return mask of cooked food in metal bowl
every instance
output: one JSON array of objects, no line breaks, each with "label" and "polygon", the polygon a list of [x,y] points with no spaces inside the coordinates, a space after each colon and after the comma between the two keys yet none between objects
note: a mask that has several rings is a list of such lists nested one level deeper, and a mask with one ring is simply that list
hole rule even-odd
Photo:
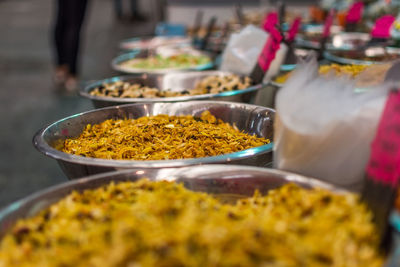
[{"label": "cooked food in metal bowl", "polygon": [[[353,78],[357,76],[362,72],[369,66],[365,65],[342,65],[336,64],[332,63],[334,64],[325,65],[321,65],[319,68],[319,73],[322,74],[331,74],[331,73],[336,75],[339,76],[345,75]],[[275,82],[281,84],[285,83],[290,76],[292,72],[288,72],[279,76],[275,79]]]},{"label": "cooked food in metal bowl", "polygon": [[[271,140],[273,135],[274,110],[258,106],[239,103],[216,101],[189,101],[191,102],[168,103],[148,103],[123,105],[99,109],[77,114],[64,118],[49,125],[38,131],[33,138],[33,144],[40,152],[51,158],[56,159],[62,169],[69,178],[73,179],[83,177],[91,174],[102,173],[115,170],[138,168],[152,169],[177,167],[197,165],[203,165],[209,163],[239,164],[257,166],[269,166],[272,159],[273,142],[232,153],[215,156],[183,159],[165,160],[118,160],[88,157],[67,153],[60,151],[65,140],[79,137],[88,125],[98,125],[108,120],[123,120],[127,119],[134,120],[146,116],[150,117],[165,114],[172,116],[192,116],[200,122],[202,112],[207,111],[217,118],[216,124],[204,122],[204,126],[208,124],[212,127],[205,132],[210,139],[214,137],[214,132],[226,135],[230,138],[235,139],[223,132],[221,128],[216,128],[219,120],[236,127],[240,132],[259,137]],[[110,144],[106,134],[104,139],[97,137],[100,143],[92,144],[95,148]],[[177,132],[176,128],[183,128],[174,124],[174,128],[168,122],[163,128],[168,133]],[[199,129],[194,129],[193,135],[187,136],[189,142],[196,141],[191,137],[196,135]],[[165,136],[159,136],[156,144],[160,145]],[[233,142],[229,146],[240,148],[240,144]],[[217,143],[222,140],[216,136],[211,142]],[[124,136],[133,142],[134,138],[131,134]],[[143,139],[151,137],[151,133],[143,134]],[[140,129],[145,133],[149,129],[144,126]],[[172,141],[180,136],[170,136]],[[151,126],[156,132],[156,125]],[[152,145],[149,150],[157,147]]]},{"label": "cooked food in metal bowl", "polygon": [[88,124],[78,138],[66,138],[59,149],[64,152],[86,157],[109,159],[150,160],[163,160],[208,157],[232,153],[243,150],[264,145],[270,143],[269,139],[261,138],[241,132],[234,126],[215,118],[210,112],[206,111],[198,118],[190,115],[182,116],[170,116],[166,115],[146,116],[134,120],[130,119],[107,120],[99,124]]},{"label": "cooked food in metal bowl", "polygon": [[251,86],[251,79],[248,77],[242,77],[232,74],[229,75],[212,75],[204,78],[198,82],[196,84],[194,88],[188,88],[188,90],[178,91],[174,91],[170,89],[160,90],[157,88],[147,86],[143,86],[138,83],[132,83],[123,81],[119,81],[110,83],[105,83],[91,90],[89,95],[106,97],[127,98],[149,98],[172,97],[196,95],[211,94],[216,94],[228,91],[247,89]]},{"label": "cooked food in metal bowl", "polygon": [[194,54],[176,54],[178,55],[167,56],[157,55],[151,56],[144,58],[134,58],[121,63],[120,64],[122,67],[134,69],[146,69],[150,70],[159,69],[171,69],[190,68],[210,63],[211,61],[209,57],[204,55],[198,54],[200,55]]},{"label": "cooked food in metal bowl", "polygon": [[378,241],[371,218],[370,212],[359,201],[357,196],[352,194],[336,194],[323,189],[304,189],[294,184],[287,184],[282,187],[272,190],[265,196],[255,192],[253,197],[240,199],[235,203],[223,203],[211,195],[204,193],[189,191],[180,184],[164,181],[153,182],[145,179],[134,182],[110,183],[101,187],[80,192],[75,191],[33,217],[19,220],[3,239],[0,246],[0,266],[187,266],[372,266],[382,266],[383,258],[378,251]]}]

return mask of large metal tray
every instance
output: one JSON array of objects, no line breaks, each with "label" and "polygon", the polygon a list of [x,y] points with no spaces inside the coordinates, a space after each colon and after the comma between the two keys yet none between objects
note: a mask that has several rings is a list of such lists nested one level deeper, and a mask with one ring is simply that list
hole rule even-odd
[{"label": "large metal tray", "polygon": [[242,90],[228,91],[215,94],[205,94],[201,95],[185,96],[162,98],[128,98],[106,97],[94,96],[90,94],[93,89],[105,83],[111,83],[119,81],[124,81],[134,83],[138,83],[144,86],[154,87],[160,90],[165,90],[170,89],[174,91],[184,91],[192,88],[203,78],[214,75],[221,76],[231,74],[227,72],[217,71],[204,71],[200,72],[193,72],[158,74],[145,74],[139,75],[119,76],[94,82],[80,90],[80,95],[91,100],[93,104],[96,108],[131,103],[144,103],[167,102],[179,102],[199,100],[214,100],[238,102],[249,103],[253,103],[258,90],[265,88],[265,84],[254,85]]},{"label": "large metal tray", "polygon": [[198,116],[203,112],[207,110],[220,119],[231,124],[235,124],[239,130],[261,137],[272,139],[273,135],[274,110],[254,105],[217,101],[192,101],[190,102],[138,104],[133,104],[104,108],[73,115],[53,123],[37,132],[33,139],[34,146],[41,152],[47,156],[57,160],[65,174],[72,179],[94,174],[121,169],[138,168],[153,168],[176,167],[214,163],[237,164],[259,166],[269,166],[272,161],[272,153],[273,143],[233,153],[210,157],[175,160],[139,161],[135,160],[113,160],[90,158],[64,153],[52,147],[64,139],[78,136],[87,124],[93,124],[100,123],[108,119],[135,118],[160,114],[175,115],[191,115]]}]

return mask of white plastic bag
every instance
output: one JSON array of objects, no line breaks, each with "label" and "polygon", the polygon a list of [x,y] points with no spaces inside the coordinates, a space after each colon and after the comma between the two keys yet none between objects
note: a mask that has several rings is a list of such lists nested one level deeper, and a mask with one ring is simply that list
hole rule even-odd
[{"label": "white plastic bag", "polygon": [[370,154],[370,145],[373,139],[391,85],[383,85],[359,93],[355,93],[355,81],[345,78],[318,76],[318,63],[314,60],[298,67],[278,93],[276,99],[276,117],[274,137],[275,146],[274,150],[274,164],[276,168],[294,172],[320,179],[344,188],[357,191],[361,189],[366,165]]},{"label": "white plastic bag", "polygon": [[[220,70],[243,75],[250,75],[257,62],[257,60],[264,46],[269,35],[263,30],[253,25],[248,25],[238,33],[232,34],[222,55],[222,60]],[[278,74],[280,67],[284,60],[288,49],[286,45],[282,43],[280,48],[268,71],[263,80],[265,81]]]}]

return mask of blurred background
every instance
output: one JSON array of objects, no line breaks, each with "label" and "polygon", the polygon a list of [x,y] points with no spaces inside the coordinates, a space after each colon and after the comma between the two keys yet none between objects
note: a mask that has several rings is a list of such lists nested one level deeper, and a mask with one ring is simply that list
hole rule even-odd
[{"label": "blurred background", "polygon": [[[0,121],[1,125],[0,138],[0,207],[38,190],[67,180],[55,161],[47,158],[32,147],[32,138],[35,132],[52,122],[72,114],[92,109],[91,103],[86,99],[80,98],[76,92],[67,92],[58,88],[54,82],[53,33],[58,0],[0,0]],[[265,9],[274,1],[256,1],[204,0],[200,1],[188,0],[147,0],[137,1],[135,17],[129,16],[130,8],[130,1],[120,1],[122,13],[118,13],[115,0],[88,0],[82,28],[78,61],[78,87],[90,81],[110,77],[116,74],[111,70],[110,62],[119,52],[118,45],[121,40],[132,37],[153,35],[157,24],[161,21],[193,25],[196,12],[200,9],[204,11],[204,22],[213,16],[217,16],[217,23],[223,23],[233,16],[234,5],[240,3],[245,11]],[[294,1],[285,1],[300,8],[316,1]]]}]

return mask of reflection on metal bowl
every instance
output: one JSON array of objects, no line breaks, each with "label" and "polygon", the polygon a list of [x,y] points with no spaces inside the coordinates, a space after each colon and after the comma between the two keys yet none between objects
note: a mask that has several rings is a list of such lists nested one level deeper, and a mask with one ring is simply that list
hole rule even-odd
[{"label": "reflection on metal bowl", "polygon": [[192,88],[202,79],[206,77],[215,75],[220,76],[228,75],[230,73],[219,71],[206,71],[202,72],[193,72],[158,74],[145,74],[133,76],[120,76],[94,82],[80,91],[80,95],[91,100],[95,108],[132,103],[178,102],[201,100],[214,100],[238,102],[249,103],[253,103],[256,93],[261,89],[265,88],[266,84],[255,85],[241,90],[227,91],[215,94],[192,95],[175,97],[155,98],[123,98],[96,96],[89,94],[93,89],[105,83],[113,83],[119,81],[124,81],[134,83],[138,83],[144,86],[154,87],[160,90],[185,91]]},{"label": "reflection on metal bowl", "polygon": [[178,167],[211,163],[232,163],[257,166],[267,166],[271,164],[273,143],[233,153],[210,157],[175,160],[142,161],[130,160],[110,160],[94,158],[89,158],[68,154],[58,150],[52,147],[64,139],[78,136],[87,124],[93,124],[100,123],[108,119],[119,119],[128,118],[133,119],[145,116],[151,116],[160,114],[175,115],[188,115],[199,116],[203,112],[207,110],[216,117],[230,124],[235,124],[238,129],[252,135],[267,138],[272,140],[273,132],[274,110],[253,105],[214,101],[194,101],[190,102],[168,103],[134,104],[104,108],[74,115],[58,121],[40,130],[33,138],[34,147],[47,156],[56,159],[67,176],[72,179],[98,173],[121,169],[138,168],[151,168]]}]

